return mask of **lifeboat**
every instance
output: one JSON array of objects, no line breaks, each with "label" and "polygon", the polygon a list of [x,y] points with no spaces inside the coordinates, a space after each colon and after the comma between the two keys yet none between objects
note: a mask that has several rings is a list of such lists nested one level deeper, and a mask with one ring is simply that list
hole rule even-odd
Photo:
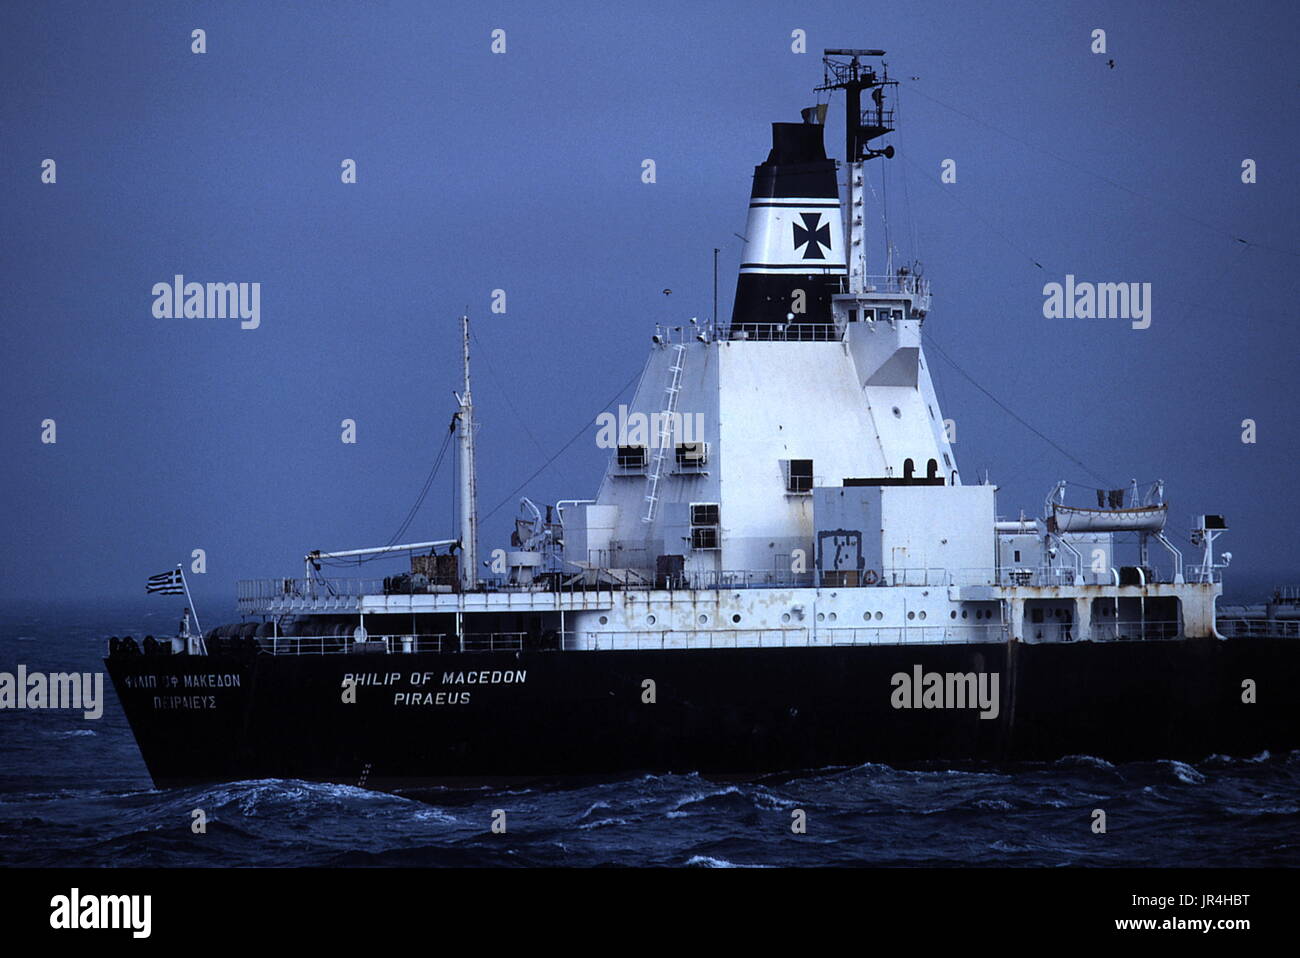
[{"label": "lifeboat", "polygon": [[1052,522],[1056,531],[1064,533],[1091,532],[1158,532],[1163,529],[1167,516],[1167,504],[1115,509],[1085,508],[1053,504]]}]

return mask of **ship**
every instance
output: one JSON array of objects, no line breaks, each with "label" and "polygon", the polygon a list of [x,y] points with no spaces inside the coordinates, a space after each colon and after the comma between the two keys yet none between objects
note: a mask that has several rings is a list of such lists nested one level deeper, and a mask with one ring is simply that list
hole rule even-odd
[{"label": "ship", "polygon": [[[521,504],[507,543],[479,552],[469,316],[459,319],[463,374],[446,440],[456,442],[456,538],[304,553],[303,575],[238,582],[238,622],[163,638],[111,637],[105,664],[153,782],[160,787],[263,778],[300,779],[399,791],[451,785],[691,772],[725,779],[867,763],[1048,761],[1078,753],[1115,761],[1257,754],[1300,747],[1298,619],[1235,613],[1221,631],[1216,607],[1230,555],[1215,550],[1229,523],[1211,510],[1195,518],[1189,561],[1166,533],[1165,483],[1091,491],[1066,503],[1069,483],[1057,482],[1034,515],[999,513],[996,484],[963,475],[931,377],[922,330],[933,303],[930,282],[917,262],[868,272],[868,165],[891,160],[896,90],[879,49],[827,49],[817,105],[771,127],[771,150],[754,172],[731,319],[656,326],[632,401],[591,424],[609,462],[595,498]],[[826,111],[840,96],[845,110],[844,157],[826,153]],[[332,574],[376,561],[401,562],[400,571],[367,579]]]}]

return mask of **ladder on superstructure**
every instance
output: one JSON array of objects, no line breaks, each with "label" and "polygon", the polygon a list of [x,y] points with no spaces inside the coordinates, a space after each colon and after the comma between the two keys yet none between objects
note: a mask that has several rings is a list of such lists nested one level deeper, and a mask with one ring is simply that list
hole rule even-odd
[{"label": "ladder on superstructure", "polygon": [[669,380],[665,395],[664,411],[660,419],[653,462],[647,477],[645,498],[646,502],[646,512],[641,521],[648,523],[653,520],[658,498],[658,486],[662,473],[664,460],[671,442],[686,348],[683,344],[674,344],[670,347],[675,351],[672,364],[669,369]]}]

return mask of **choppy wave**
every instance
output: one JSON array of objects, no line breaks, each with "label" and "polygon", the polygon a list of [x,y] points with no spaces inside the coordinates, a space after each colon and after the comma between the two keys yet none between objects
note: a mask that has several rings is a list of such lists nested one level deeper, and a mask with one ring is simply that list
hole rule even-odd
[{"label": "choppy wave", "polygon": [[[652,775],[582,787],[444,790],[422,800],[345,786],[290,780],[259,780],[173,790],[67,787],[0,791],[0,862],[29,865],[265,865],[417,866],[640,865],[723,867],[810,865],[1300,865],[1300,846],[1288,839],[1300,826],[1300,765],[1290,756],[1264,761],[1149,762],[1115,765],[1097,761],[1064,761],[982,769],[897,769],[879,765],[814,771],[764,782],[715,784],[698,775]],[[1109,831],[1098,835],[1092,827],[1096,809],[1106,812]],[[493,831],[494,814],[505,814],[505,832]],[[201,811],[205,826],[195,829],[196,810]]]}]

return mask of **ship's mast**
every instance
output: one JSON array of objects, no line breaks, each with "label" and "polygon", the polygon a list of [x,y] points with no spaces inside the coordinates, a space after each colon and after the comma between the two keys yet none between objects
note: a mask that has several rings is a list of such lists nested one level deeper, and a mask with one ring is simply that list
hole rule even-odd
[{"label": "ship's mast", "polygon": [[[886,51],[871,49],[825,49],[824,54],[824,82],[816,91],[844,90],[845,96],[845,159],[847,166],[849,202],[847,216],[849,291],[852,295],[868,292],[866,256],[864,161],[880,156],[890,158],[895,154],[892,145],[878,151],[870,146],[870,141],[893,131],[893,109],[884,107],[885,88],[897,85],[897,81],[889,80],[883,64],[879,75],[872,66],[861,64],[861,57],[883,57]],[[860,104],[863,90],[871,91],[872,106],[864,111]]]},{"label": "ship's mast", "polygon": [[462,591],[472,591],[477,583],[477,533],[476,480],[474,450],[474,424],[470,377],[469,321],[467,313],[461,316],[463,348],[463,392],[457,396],[459,406],[457,415],[459,450],[460,557],[459,566],[459,580]]}]

